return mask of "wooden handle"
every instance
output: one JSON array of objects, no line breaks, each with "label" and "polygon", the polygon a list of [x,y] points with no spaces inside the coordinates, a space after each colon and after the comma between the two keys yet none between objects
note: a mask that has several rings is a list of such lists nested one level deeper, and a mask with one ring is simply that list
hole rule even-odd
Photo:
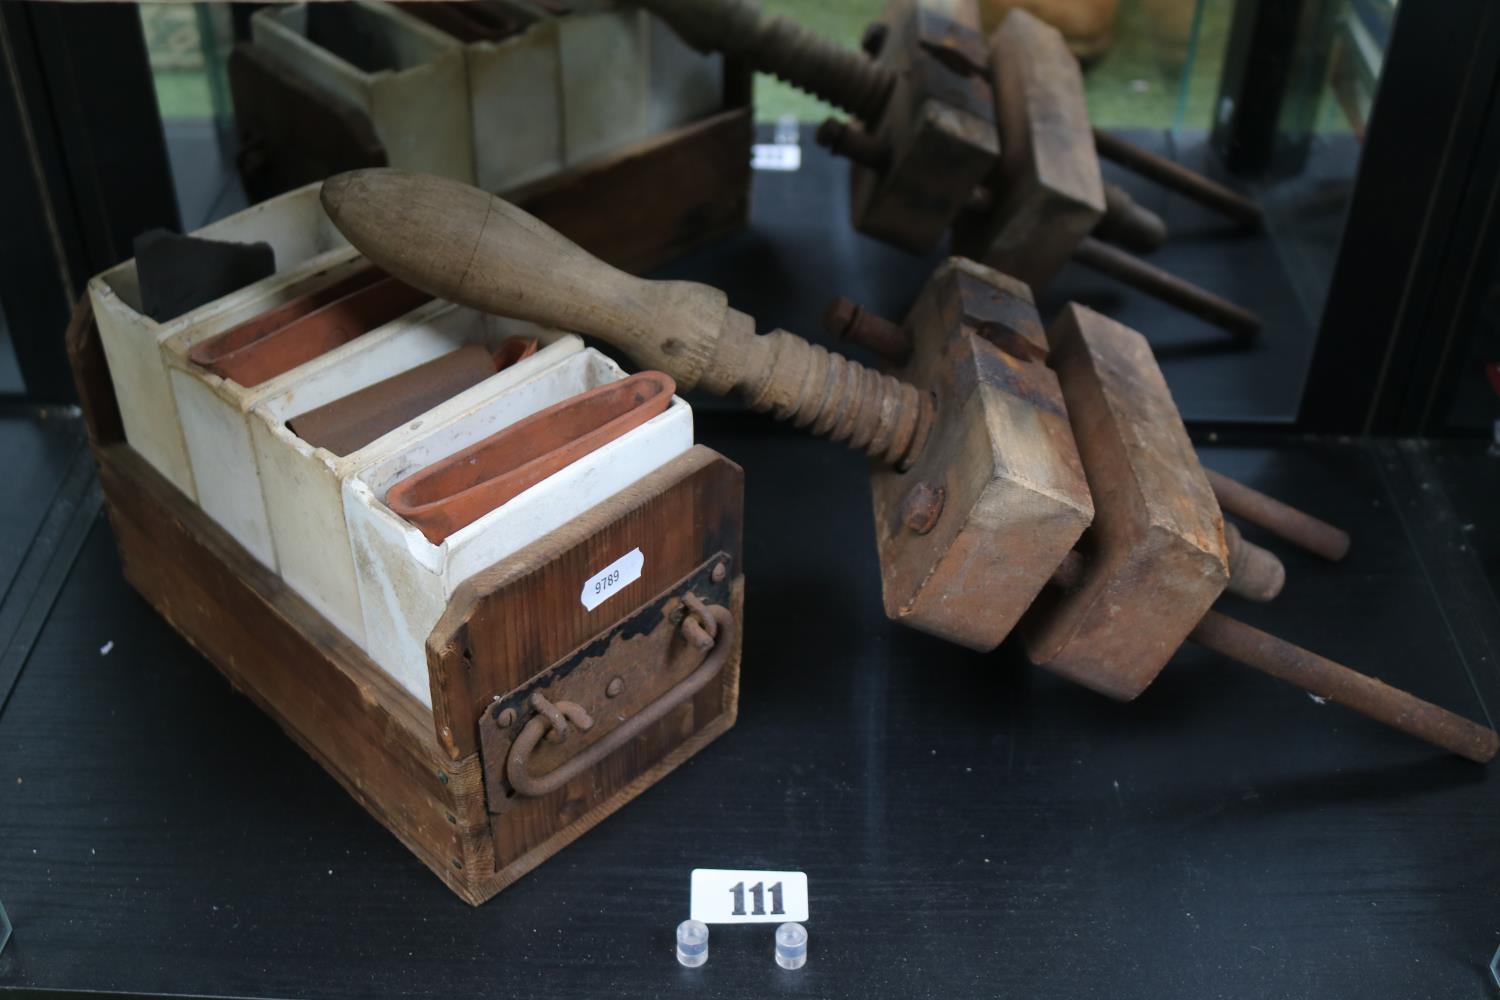
[{"label": "wooden handle", "polygon": [[752,317],[729,308],[724,292],[695,282],[640,280],[603,263],[533,216],[472,186],[439,177],[388,169],[367,169],[341,174],[323,183],[322,203],[333,222],[358,250],[389,273],[432,294],[469,307],[594,336],[627,353],[639,366],[665,371],[684,389],[699,387],[718,394],[739,391],[751,407],[866,452],[873,458],[904,468],[916,459],[932,421],[932,402],[926,394],[782,330],[757,337]]}]

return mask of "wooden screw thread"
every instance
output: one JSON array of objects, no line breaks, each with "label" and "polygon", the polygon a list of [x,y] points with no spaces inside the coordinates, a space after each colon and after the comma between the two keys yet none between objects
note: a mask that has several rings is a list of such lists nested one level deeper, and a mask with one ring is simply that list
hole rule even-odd
[{"label": "wooden screw thread", "polygon": [[1192,640],[1223,655],[1422,740],[1477,763],[1488,763],[1500,747],[1500,737],[1494,732],[1435,705],[1211,609],[1189,636]]},{"label": "wooden screw thread", "polygon": [[916,388],[780,329],[755,339],[757,348],[765,353],[761,363],[744,366],[751,375],[736,386],[753,409],[866,453],[873,459],[901,468],[908,468],[922,449],[933,418],[933,401]]},{"label": "wooden screw thread", "polygon": [[641,0],[641,5],[669,23],[689,44],[701,50],[714,50],[745,61],[756,71],[768,73],[833,105],[871,125],[878,121],[895,82],[895,74],[859,52],[836,44],[787,19],[766,14],[742,0]]}]

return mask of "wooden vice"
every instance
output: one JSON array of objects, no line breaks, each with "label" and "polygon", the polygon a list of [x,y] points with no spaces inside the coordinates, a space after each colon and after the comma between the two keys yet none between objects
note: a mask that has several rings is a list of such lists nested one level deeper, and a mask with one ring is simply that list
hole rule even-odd
[{"label": "wooden vice", "polygon": [[959,251],[1042,289],[1070,257],[1242,337],[1259,331],[1256,315],[1131,255],[1113,244],[1139,252],[1153,250],[1167,239],[1165,223],[1119,187],[1102,181],[1100,154],[1228,215],[1240,224],[1259,225],[1260,211],[1251,201],[1192,171],[1090,126],[1079,66],[1058,32],[1025,11],[1012,11],[991,38],[985,40],[974,0],[892,0],[864,36],[865,56],[840,47],[783,18],[767,15],[742,0],[644,0],[644,5],[667,21],[695,48],[721,50],[833,104],[863,125],[829,119],[818,131],[819,142],[851,160],[851,215],[856,229],[913,252],[928,253],[951,228]]},{"label": "wooden vice", "polygon": [[893,619],[980,651],[994,648],[1024,618],[1028,652],[1040,663],[1111,697],[1130,698],[1145,688],[1186,636],[1471,759],[1486,760],[1496,752],[1495,733],[1327,660],[1315,672],[1280,669],[1285,660],[1315,656],[1265,634],[1264,656],[1213,633],[1220,620],[1247,630],[1209,608],[1225,588],[1265,600],[1281,588],[1280,562],[1225,528],[1213,488],[1201,467],[1144,338],[1084,308],[1072,306],[1045,333],[1026,286],[969,260],[951,259],[931,278],[903,328],[884,323],[886,347],[905,358],[893,374],[880,374],[782,330],[757,336],[753,318],[730,308],[722,292],[696,283],[640,281],[604,265],[516,207],[456,182],[387,169],[340,175],[323,186],[327,213],[355,246],[392,275],[435,295],[476,308],[599,336],[647,366],[667,371],[684,387],[740,393],[753,408],[859,448],[876,460],[872,484],[886,611]]}]

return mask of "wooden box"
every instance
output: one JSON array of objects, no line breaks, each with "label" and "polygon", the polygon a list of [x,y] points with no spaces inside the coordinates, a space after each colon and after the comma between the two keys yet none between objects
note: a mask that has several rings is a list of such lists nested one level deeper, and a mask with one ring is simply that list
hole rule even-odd
[{"label": "wooden box", "polygon": [[[128,443],[100,332],[85,301],[68,330],[68,348],[112,526],[128,581],[239,690],[263,708],[364,806],[466,901],[478,905],[638,795],[732,725],[736,714],[743,613],[742,474],[738,467],[706,447],[695,445],[455,586],[425,642],[430,708],[227,532]],[[608,575],[622,555],[641,552],[639,577]],[[580,595],[612,578],[610,597],[587,605]],[[555,716],[568,732],[559,743],[543,739]]]}]

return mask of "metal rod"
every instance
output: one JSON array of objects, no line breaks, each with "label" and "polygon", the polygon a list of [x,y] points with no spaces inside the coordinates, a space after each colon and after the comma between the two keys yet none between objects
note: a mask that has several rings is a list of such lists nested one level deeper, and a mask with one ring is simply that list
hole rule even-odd
[{"label": "metal rod", "polygon": [[1335,702],[1400,731],[1477,763],[1488,763],[1500,748],[1500,737],[1495,732],[1419,698],[1211,609],[1188,638],[1225,656],[1317,695]]},{"label": "metal rod", "polygon": [[1336,562],[1344,558],[1351,544],[1347,532],[1215,471],[1204,469],[1221,509],[1266,530],[1288,542],[1331,561]]},{"label": "metal rod", "polygon": [[1248,229],[1260,228],[1262,219],[1261,209],[1251,200],[1199,173],[1102,130],[1094,129],[1094,139],[1099,155],[1223,214]]},{"label": "metal rod", "polygon": [[1073,252],[1074,260],[1177,307],[1240,338],[1253,337],[1261,329],[1261,322],[1255,314],[1217,295],[1092,237],[1086,237]]}]

